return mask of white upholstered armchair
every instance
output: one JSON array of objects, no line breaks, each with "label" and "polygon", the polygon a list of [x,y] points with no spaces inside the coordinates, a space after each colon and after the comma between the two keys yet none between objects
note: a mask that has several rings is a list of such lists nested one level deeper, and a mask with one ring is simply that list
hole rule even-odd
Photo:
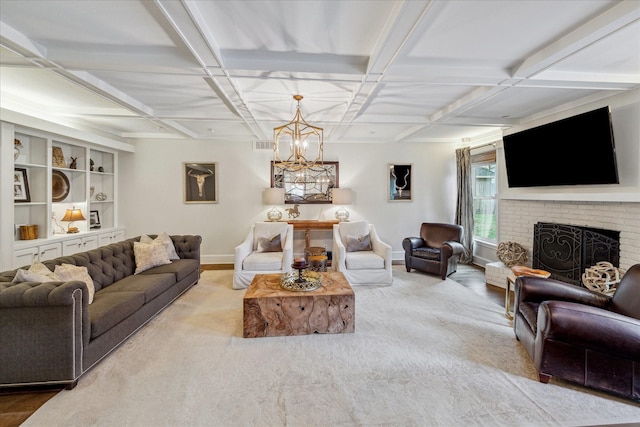
[{"label": "white upholstered armchair", "polygon": [[392,250],[391,246],[381,241],[376,232],[374,226],[363,221],[355,222],[342,222],[333,226],[333,265],[335,270],[343,273],[349,284],[367,284],[376,285],[392,283]]},{"label": "white upholstered armchair", "polygon": [[233,289],[247,289],[256,274],[273,274],[291,271],[291,265],[293,261],[293,226],[285,222],[258,222],[250,227],[249,232],[244,241],[235,248],[235,253],[233,283]]}]

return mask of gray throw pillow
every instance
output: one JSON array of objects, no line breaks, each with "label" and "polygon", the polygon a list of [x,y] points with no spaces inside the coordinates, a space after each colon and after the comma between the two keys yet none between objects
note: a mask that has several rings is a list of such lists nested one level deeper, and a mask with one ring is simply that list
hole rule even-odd
[{"label": "gray throw pillow", "polygon": [[370,238],[369,233],[365,235],[360,237],[353,236],[351,235],[347,235],[347,243],[346,248],[347,252],[366,251],[371,250]]},{"label": "gray throw pillow", "polygon": [[270,239],[266,238],[259,238],[257,252],[282,252],[281,237],[279,233]]}]

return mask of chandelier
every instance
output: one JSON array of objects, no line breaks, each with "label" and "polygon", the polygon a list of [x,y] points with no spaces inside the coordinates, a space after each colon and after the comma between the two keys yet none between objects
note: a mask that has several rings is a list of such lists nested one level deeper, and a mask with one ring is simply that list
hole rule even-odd
[{"label": "chandelier", "polygon": [[323,129],[309,124],[303,119],[300,109],[300,102],[304,97],[300,95],[294,95],[293,97],[297,102],[296,113],[293,119],[287,124],[274,128],[274,162],[275,166],[292,171],[297,171],[307,169],[323,162]]}]

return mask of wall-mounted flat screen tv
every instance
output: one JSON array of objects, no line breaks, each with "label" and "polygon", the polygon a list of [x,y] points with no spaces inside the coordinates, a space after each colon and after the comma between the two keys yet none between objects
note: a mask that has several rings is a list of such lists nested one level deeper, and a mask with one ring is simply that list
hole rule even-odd
[{"label": "wall-mounted flat screen tv", "polygon": [[503,137],[505,163],[509,187],[534,187],[543,186],[619,184],[619,181],[611,116],[609,106],[598,109]]}]

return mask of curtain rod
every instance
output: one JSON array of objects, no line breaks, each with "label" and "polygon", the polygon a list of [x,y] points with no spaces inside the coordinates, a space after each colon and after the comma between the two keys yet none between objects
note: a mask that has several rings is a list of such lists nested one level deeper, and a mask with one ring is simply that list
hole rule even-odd
[{"label": "curtain rod", "polygon": [[496,141],[492,142],[491,142],[480,145],[474,147],[470,147],[470,150],[472,150],[486,147],[487,146],[491,146],[491,145],[495,147],[497,143]]}]

